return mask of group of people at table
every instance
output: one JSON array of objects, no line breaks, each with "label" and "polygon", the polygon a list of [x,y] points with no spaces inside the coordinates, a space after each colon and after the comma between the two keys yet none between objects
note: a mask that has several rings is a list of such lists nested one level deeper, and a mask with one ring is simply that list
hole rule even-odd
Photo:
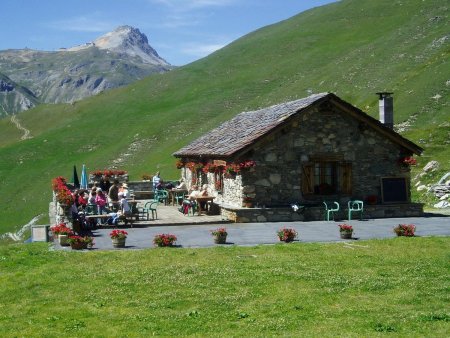
[{"label": "group of people at table", "polygon": [[91,189],[75,189],[72,195],[74,201],[71,208],[71,215],[74,220],[79,220],[81,215],[95,214],[95,216],[100,216],[107,215],[110,217],[97,217],[97,223],[104,224],[104,223],[117,224],[120,217],[131,215],[131,209],[129,201],[127,199],[129,192],[128,187],[126,183],[120,184],[118,180],[114,180],[112,184],[104,176],[99,183],[94,183]]},{"label": "group of people at table", "polygon": [[192,185],[190,189],[188,189],[186,184],[184,178],[181,178],[177,186],[169,185],[164,185],[164,184],[160,176],[160,172],[157,172],[153,179],[153,188],[155,192],[159,190],[166,190],[172,194],[172,202],[180,200],[174,196],[177,194],[183,198],[181,198],[182,202],[179,209],[183,214],[187,214],[191,208],[198,209],[199,213],[203,210],[206,210],[207,204],[208,201],[212,201],[213,197],[208,195],[208,185],[204,184],[200,189],[198,185]]},{"label": "group of people at table", "polygon": [[[129,199],[130,195],[127,184],[125,183],[120,184],[118,180],[114,180],[112,185],[106,177],[102,177],[101,181],[93,184],[92,188],[88,189],[75,189],[72,195],[74,201],[71,210],[73,220],[79,220],[81,215],[91,218],[96,220],[97,224],[109,224],[116,225],[122,216],[131,216],[132,211]],[[183,177],[181,178],[178,185],[165,185],[158,171],[153,178],[153,186],[154,192],[161,190],[165,190],[173,193],[180,193],[182,197],[182,201],[179,210],[187,215],[191,207],[200,211],[205,210],[208,200],[212,200],[212,197],[204,199],[208,197],[207,184],[203,185],[201,189],[195,184],[189,190]]]}]

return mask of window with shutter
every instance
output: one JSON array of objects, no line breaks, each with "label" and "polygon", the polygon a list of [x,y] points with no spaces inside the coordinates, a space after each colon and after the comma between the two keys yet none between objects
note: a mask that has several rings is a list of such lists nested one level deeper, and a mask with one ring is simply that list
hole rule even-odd
[{"label": "window with shutter", "polygon": [[335,160],[324,160],[320,159],[302,166],[302,191],[303,195],[316,195],[351,194],[352,188],[352,170],[351,163],[337,161]]}]

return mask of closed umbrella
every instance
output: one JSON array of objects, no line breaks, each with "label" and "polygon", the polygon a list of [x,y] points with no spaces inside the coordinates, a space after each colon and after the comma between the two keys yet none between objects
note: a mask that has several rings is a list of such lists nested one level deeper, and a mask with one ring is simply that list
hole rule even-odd
[{"label": "closed umbrella", "polygon": [[88,187],[88,181],[86,169],[85,165],[83,163],[81,177],[80,188],[85,189],[89,188]]},{"label": "closed umbrella", "polygon": [[76,166],[74,165],[73,167],[73,171],[72,182],[75,188],[79,188],[80,186],[79,178],[77,172]]}]

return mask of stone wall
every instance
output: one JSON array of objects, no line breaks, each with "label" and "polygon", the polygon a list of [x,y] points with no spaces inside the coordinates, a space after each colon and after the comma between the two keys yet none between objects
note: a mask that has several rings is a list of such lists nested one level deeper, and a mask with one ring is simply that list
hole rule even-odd
[{"label": "stone wall", "polygon": [[[298,213],[293,211],[291,207],[269,208],[234,208],[230,206],[222,206],[221,212],[223,217],[235,222],[241,223],[276,222],[307,221],[321,221],[325,220],[325,211],[324,207],[308,207]],[[364,206],[363,219],[386,218],[413,217],[419,217],[423,216],[423,204],[417,203],[404,203],[400,204],[376,205]],[[341,210],[335,214],[335,220],[347,220],[348,216],[346,208],[341,206]],[[352,220],[360,219],[360,213],[352,213]]]}]

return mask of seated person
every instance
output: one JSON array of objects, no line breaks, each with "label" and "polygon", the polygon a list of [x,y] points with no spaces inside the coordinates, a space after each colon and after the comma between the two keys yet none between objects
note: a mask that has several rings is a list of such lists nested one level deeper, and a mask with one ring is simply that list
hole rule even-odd
[{"label": "seated person", "polygon": [[120,201],[119,200],[120,210],[121,214],[125,216],[130,216],[131,214],[131,209],[127,199],[125,193],[119,193],[119,197]]},{"label": "seated person", "polygon": [[164,190],[164,182],[161,180],[160,182],[156,184],[155,189],[158,190]]},{"label": "seated person", "polygon": [[195,208],[196,204],[195,198],[197,197],[200,192],[197,185],[192,185],[189,191],[189,194],[185,200],[184,198],[181,208],[180,212],[181,211],[186,215],[191,207]]},{"label": "seated person", "polygon": [[184,178],[181,178],[180,181],[180,183],[174,188],[182,190],[187,190],[187,188]]},{"label": "seated person", "polygon": [[169,182],[165,184],[164,187],[166,190],[170,190],[174,188],[174,186],[172,182]]},{"label": "seated person", "polygon": [[200,190],[199,196],[208,196],[208,193],[207,188],[208,190],[208,185],[206,184],[205,183],[202,187],[201,192]]},{"label": "seated person", "polygon": [[107,221],[108,224],[113,225],[117,225],[119,221],[120,218],[123,217],[131,216],[131,209],[127,200],[124,192],[120,192],[118,193],[119,201],[119,210],[115,213],[110,213],[108,214],[110,217]]},{"label": "seated person", "polygon": [[195,200],[195,197],[199,197],[198,196],[200,192],[200,190],[198,190],[198,186],[197,185],[193,185],[189,191],[189,194],[188,199],[191,200]]}]

